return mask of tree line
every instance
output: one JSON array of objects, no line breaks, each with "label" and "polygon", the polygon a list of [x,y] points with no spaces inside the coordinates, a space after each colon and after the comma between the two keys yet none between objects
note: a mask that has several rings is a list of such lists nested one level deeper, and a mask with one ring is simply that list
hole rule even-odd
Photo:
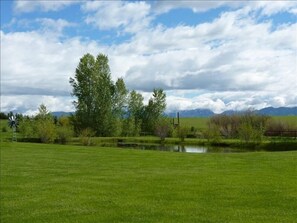
[{"label": "tree line", "polygon": [[[72,136],[81,136],[85,137],[96,136],[138,136],[142,134],[155,135],[158,123],[164,118],[164,112],[166,108],[166,93],[161,89],[154,89],[151,97],[146,106],[142,95],[134,90],[130,91],[126,88],[125,82],[122,78],[118,78],[115,82],[112,81],[110,69],[107,55],[99,54],[96,58],[90,54],[85,54],[80,60],[75,72],[74,78],[70,78],[69,82],[72,87],[72,96],[76,97],[73,102],[76,112],[69,117],[56,118],[49,112],[44,104],[40,105],[38,115],[29,117],[17,114],[19,122],[18,131],[22,133],[23,137],[28,139],[36,138],[42,142],[52,142],[56,141],[64,143]],[[9,113],[8,116],[2,113],[3,119],[14,114]]]},{"label": "tree line", "polygon": [[[89,144],[90,137],[95,136],[129,136],[150,135],[158,135],[164,141],[165,137],[172,136],[179,137],[183,142],[186,137],[197,136],[196,131],[194,127],[178,126],[175,130],[170,120],[163,115],[166,108],[166,93],[161,89],[154,89],[151,97],[145,106],[144,99],[142,95],[134,90],[130,91],[127,89],[123,78],[119,78],[114,82],[111,77],[111,72],[108,63],[108,56],[100,54],[96,57],[90,54],[85,54],[80,60],[76,69],[74,78],[70,78],[69,82],[72,88],[72,96],[76,98],[73,102],[76,112],[69,117],[56,118],[47,109],[45,105],[40,105],[38,115],[29,117],[18,114],[19,125],[17,129],[21,132],[24,138],[36,138],[42,142],[59,142],[64,143],[73,136],[79,136],[86,140],[85,144]],[[267,116],[258,115],[250,111],[241,114],[227,115],[216,115],[210,118],[206,130],[199,134],[213,142],[217,142],[224,138],[238,138],[245,142],[260,142],[267,131],[286,130],[291,130],[292,128],[280,122],[275,122]],[[9,114],[0,113],[0,118],[7,118],[14,114],[10,112]]]}]

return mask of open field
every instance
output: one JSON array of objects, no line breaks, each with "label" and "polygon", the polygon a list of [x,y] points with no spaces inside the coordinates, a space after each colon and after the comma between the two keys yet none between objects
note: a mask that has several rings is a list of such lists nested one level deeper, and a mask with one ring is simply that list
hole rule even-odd
[{"label": "open field", "polygon": [[297,187],[297,152],[293,152],[222,154],[191,154],[117,149],[111,148],[70,146],[23,143],[1,143],[1,222],[20,222],[24,223],[47,222],[154,222],[296,222],[297,216]]},{"label": "open field", "polygon": [[[207,123],[209,119],[210,118],[204,117],[198,117],[194,118],[180,118],[180,122],[181,126],[194,127],[200,130],[206,129],[207,127]],[[294,127],[296,127],[297,129],[297,116],[272,116],[271,118],[274,120],[278,120],[282,122],[288,123]]]}]

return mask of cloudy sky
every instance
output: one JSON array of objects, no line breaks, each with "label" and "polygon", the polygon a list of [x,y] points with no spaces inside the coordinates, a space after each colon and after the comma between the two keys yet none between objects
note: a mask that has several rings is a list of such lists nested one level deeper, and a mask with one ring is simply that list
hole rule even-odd
[{"label": "cloudy sky", "polygon": [[232,109],[238,110],[250,108],[259,109],[264,107],[297,106],[297,1],[142,1],[12,1],[1,1],[1,112],[15,111],[30,114],[34,113],[42,102],[52,111],[73,111],[71,92],[69,78],[74,76],[75,70],[80,58],[87,53],[95,55],[101,53],[108,54],[113,81],[122,76],[128,88],[141,92],[147,101],[153,88],[163,88],[167,95],[167,111],[181,109],[208,108],[216,112]]}]

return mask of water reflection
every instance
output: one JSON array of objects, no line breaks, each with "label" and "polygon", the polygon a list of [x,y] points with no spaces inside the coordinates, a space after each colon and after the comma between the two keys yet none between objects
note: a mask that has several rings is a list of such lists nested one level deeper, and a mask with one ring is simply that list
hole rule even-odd
[{"label": "water reflection", "polygon": [[130,144],[120,144],[119,147],[130,148],[144,150],[153,150],[164,151],[177,152],[196,153],[223,153],[238,152],[242,152],[242,150],[236,149],[237,148],[223,147],[213,147],[201,146],[197,146],[189,145],[191,146],[185,145],[150,145],[144,144],[140,145]]}]

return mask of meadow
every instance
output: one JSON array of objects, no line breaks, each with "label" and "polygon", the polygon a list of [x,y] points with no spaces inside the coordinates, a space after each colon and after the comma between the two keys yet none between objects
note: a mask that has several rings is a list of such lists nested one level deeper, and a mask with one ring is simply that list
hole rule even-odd
[{"label": "meadow", "polygon": [[185,222],[296,222],[297,216],[297,177],[297,152],[265,152],[222,154],[194,154],[137,150],[66,145],[1,142],[1,222],[29,223],[40,222],[71,223],[78,222]]},{"label": "meadow", "polygon": [[[194,117],[192,118],[180,118],[180,122],[181,126],[193,127],[200,130],[203,130],[207,128],[207,123],[209,119],[208,117]],[[297,128],[297,116],[271,116],[272,121],[273,120],[282,122],[287,123],[296,128]]]}]

